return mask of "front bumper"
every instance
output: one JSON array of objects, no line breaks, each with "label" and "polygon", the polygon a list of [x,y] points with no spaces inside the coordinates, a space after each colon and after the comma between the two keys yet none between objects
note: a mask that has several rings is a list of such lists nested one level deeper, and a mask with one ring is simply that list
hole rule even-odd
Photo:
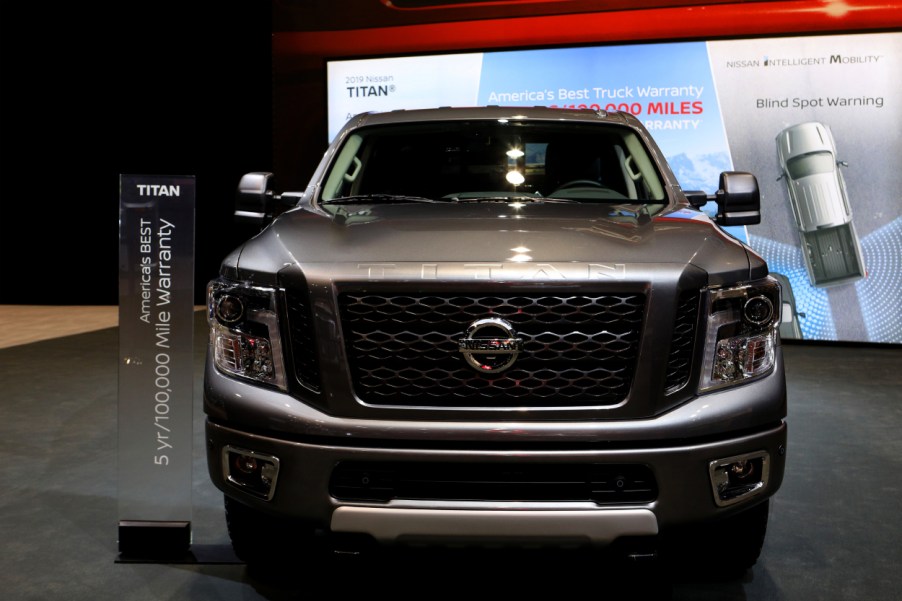
[{"label": "front bumper", "polygon": [[[261,511],[306,521],[325,530],[369,535],[382,542],[529,541],[603,545],[625,536],[650,536],[672,526],[716,520],[742,510],[774,494],[782,482],[785,462],[786,426],[785,421],[741,435],[690,442],[675,441],[631,446],[598,444],[597,448],[567,449],[566,444],[524,445],[522,449],[491,449],[487,444],[461,450],[460,445],[433,443],[395,445],[385,440],[358,440],[348,443],[332,439],[289,439],[250,433],[207,419],[206,432],[209,471],[215,485],[230,496]],[[335,467],[342,462],[516,464],[636,464],[650,467],[657,484],[657,496],[652,502],[614,505],[561,501],[548,502],[445,500],[340,501],[330,494],[330,480]],[[729,506],[717,506],[708,469],[712,461],[764,451],[770,459],[767,483],[747,499]],[[271,500],[264,500],[230,483],[223,465],[223,448],[242,449],[279,458],[279,475]]]}]

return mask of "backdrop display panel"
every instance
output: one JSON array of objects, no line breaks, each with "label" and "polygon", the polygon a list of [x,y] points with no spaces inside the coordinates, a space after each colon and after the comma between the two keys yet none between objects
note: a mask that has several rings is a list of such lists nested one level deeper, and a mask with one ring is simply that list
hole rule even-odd
[{"label": "backdrop display panel", "polygon": [[[334,61],[327,63],[329,136],[332,140],[347,120],[360,112],[451,106],[543,106],[627,111],[637,116],[657,140],[684,190],[716,191],[720,172],[735,169],[756,173],[762,192],[762,224],[728,231],[761,254],[788,289],[798,326],[793,336],[815,340],[902,343],[902,309],[896,298],[902,287],[902,139],[896,135],[902,125],[902,90],[897,77],[902,71],[902,33],[868,34],[606,46]],[[777,154],[782,139],[785,152]]]}]

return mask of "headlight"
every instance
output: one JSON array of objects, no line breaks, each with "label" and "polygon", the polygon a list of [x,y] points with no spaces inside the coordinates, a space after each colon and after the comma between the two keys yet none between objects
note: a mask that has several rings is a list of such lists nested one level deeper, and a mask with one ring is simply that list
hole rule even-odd
[{"label": "headlight", "polygon": [[274,290],[269,288],[245,286],[222,279],[210,281],[207,289],[208,321],[210,325],[210,342],[215,366],[225,373],[286,389],[286,383]]},{"label": "headlight", "polygon": [[753,380],[765,375],[773,369],[780,317],[781,300],[780,285],[775,279],[769,277],[741,286],[708,290],[706,297],[707,330],[703,370],[699,391],[704,392]]}]

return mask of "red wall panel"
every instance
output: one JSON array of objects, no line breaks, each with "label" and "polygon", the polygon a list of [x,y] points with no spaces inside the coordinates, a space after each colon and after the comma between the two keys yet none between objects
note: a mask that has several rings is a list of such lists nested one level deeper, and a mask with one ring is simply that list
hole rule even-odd
[{"label": "red wall panel", "polygon": [[787,1],[726,4],[702,6],[498,19],[363,29],[347,31],[281,32],[274,34],[273,54],[278,66],[285,58],[341,57],[544,46],[672,39],[711,39],[715,38],[902,28],[902,2],[883,0],[791,0]]}]

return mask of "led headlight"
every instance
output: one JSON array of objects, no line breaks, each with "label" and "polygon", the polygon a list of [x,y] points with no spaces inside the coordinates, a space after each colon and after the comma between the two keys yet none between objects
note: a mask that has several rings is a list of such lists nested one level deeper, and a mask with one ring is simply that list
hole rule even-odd
[{"label": "led headlight", "polygon": [[706,296],[707,331],[703,369],[699,391],[702,392],[742,383],[764,376],[772,370],[780,320],[780,284],[774,279],[769,277],[742,286],[710,289]]},{"label": "led headlight", "polygon": [[243,286],[220,278],[209,283],[207,292],[208,320],[210,327],[210,341],[214,362],[217,368],[225,373],[286,389],[286,383],[274,290],[269,288]]}]

